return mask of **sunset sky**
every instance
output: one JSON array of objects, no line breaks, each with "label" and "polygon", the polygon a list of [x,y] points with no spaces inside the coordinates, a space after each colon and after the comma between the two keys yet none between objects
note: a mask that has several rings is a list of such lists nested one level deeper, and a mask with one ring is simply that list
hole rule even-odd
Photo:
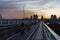
[{"label": "sunset sky", "polygon": [[[31,15],[36,14],[40,17],[42,13],[42,15],[46,18],[47,18],[51,17],[49,16],[53,14],[53,15],[57,15],[58,18],[60,15],[60,0],[0,0],[0,14],[4,15],[3,16],[3,18],[24,18],[23,15],[23,10],[22,12],[23,8],[24,5],[25,15],[26,17],[30,17]],[[26,11],[27,10],[29,11]]]}]

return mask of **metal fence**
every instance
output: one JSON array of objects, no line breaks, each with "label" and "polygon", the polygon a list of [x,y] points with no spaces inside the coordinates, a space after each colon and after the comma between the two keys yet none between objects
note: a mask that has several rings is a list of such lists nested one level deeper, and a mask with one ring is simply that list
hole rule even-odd
[{"label": "metal fence", "polygon": [[59,34],[58,36],[50,27],[48,27],[44,22],[43,24],[43,28],[45,35],[47,39],[48,40],[60,40]]}]

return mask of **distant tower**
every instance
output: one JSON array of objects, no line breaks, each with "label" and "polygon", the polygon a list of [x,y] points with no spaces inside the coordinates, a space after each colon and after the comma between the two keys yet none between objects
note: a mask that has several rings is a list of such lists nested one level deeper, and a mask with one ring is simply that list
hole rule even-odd
[{"label": "distant tower", "polygon": [[36,19],[38,19],[38,15],[36,13]]},{"label": "distant tower", "polygon": [[42,19],[44,19],[42,15],[41,18]]},{"label": "distant tower", "polygon": [[57,19],[56,15],[54,15],[54,19]]},{"label": "distant tower", "polygon": [[54,21],[57,21],[57,17],[58,16],[54,15]]},{"label": "distant tower", "polygon": [[38,15],[33,15],[33,19],[37,20],[38,19]]},{"label": "distant tower", "polygon": [[59,18],[60,20],[60,17]]},{"label": "distant tower", "polygon": [[56,15],[51,15],[51,20],[56,21],[57,19]]},{"label": "distant tower", "polygon": [[33,18],[31,15],[30,17],[31,21]]},{"label": "distant tower", "polygon": [[53,14],[52,16],[51,14],[51,20],[55,19],[54,18]]}]

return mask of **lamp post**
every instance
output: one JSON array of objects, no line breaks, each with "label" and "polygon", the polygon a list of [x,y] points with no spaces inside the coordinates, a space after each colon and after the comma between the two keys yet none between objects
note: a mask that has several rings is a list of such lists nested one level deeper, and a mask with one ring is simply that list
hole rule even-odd
[{"label": "lamp post", "polygon": [[25,19],[25,9],[26,3],[24,3],[23,6],[23,16]]},{"label": "lamp post", "polygon": [[25,6],[23,4],[23,18],[25,18]]}]

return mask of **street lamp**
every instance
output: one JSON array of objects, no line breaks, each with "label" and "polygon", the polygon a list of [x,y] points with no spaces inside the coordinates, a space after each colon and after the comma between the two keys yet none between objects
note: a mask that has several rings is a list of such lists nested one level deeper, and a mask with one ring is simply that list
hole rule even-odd
[{"label": "street lamp", "polygon": [[26,3],[24,3],[23,6],[23,16],[25,19],[25,9]]}]

